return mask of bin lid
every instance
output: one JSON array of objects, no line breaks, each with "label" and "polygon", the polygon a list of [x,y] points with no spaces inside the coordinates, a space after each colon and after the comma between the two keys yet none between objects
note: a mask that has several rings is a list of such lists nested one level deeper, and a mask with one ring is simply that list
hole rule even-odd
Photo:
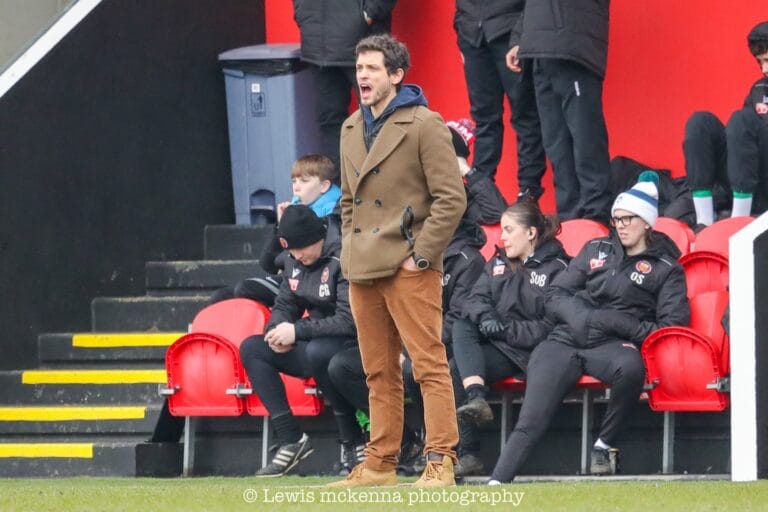
[{"label": "bin lid", "polygon": [[288,59],[300,59],[300,45],[297,43],[280,43],[278,44],[265,44],[243,47],[229,50],[219,54],[218,61],[254,61],[265,60]]}]

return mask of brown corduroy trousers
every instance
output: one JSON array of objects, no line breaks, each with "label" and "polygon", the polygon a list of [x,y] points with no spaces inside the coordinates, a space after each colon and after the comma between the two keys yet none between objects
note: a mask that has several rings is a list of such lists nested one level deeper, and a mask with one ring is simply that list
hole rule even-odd
[{"label": "brown corduroy trousers", "polygon": [[371,284],[350,283],[350,304],[357,328],[359,343],[369,391],[371,438],[366,450],[366,466],[375,470],[393,470],[396,466],[402,436],[404,413],[403,383],[400,356],[404,344],[412,361],[415,380],[420,384],[424,405],[426,435],[424,452],[450,456],[456,461],[455,447],[459,440],[455,410],[453,389],[444,345],[441,340],[442,320],[442,294],[440,273],[434,270],[410,271],[401,268],[394,276],[374,280]]}]

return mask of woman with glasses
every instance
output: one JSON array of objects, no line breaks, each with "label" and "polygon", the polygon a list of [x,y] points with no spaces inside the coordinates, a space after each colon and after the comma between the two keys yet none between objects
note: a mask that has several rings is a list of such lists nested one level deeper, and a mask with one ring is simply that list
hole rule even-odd
[{"label": "woman with glasses", "polygon": [[613,474],[617,470],[618,450],[613,446],[621,427],[641,393],[644,379],[644,368],[639,348],[644,339],[657,328],[673,325],[688,325],[690,313],[683,271],[677,260],[680,251],[667,236],[653,230],[658,214],[658,175],[650,171],[642,174],[632,188],[618,195],[611,209],[613,231],[608,236],[588,242],[565,271],[559,274],[547,291],[546,315],[555,325],[548,337],[533,352],[527,368],[527,387],[519,419],[491,476],[490,484],[512,481],[523,465],[535,444],[543,435],[563,399],[583,374],[590,375],[610,386],[611,393],[598,438],[592,450],[590,472],[594,474]]}]

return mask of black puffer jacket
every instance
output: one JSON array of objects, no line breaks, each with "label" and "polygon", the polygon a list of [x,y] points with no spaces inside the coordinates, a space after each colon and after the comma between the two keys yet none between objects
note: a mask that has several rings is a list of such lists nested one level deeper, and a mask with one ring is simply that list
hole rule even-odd
[{"label": "black puffer jacket", "polygon": [[479,172],[475,172],[465,180],[465,191],[467,195],[467,207],[463,218],[467,219],[478,224],[498,224],[503,213],[508,206],[506,201],[493,181],[485,174]]},{"label": "black puffer jacket", "polygon": [[[295,323],[296,340],[308,340],[319,337],[356,337],[356,332],[348,297],[348,282],[342,275],[339,258],[340,248],[340,234],[338,228],[328,227],[321,256],[312,266],[305,266],[291,257],[287,258],[281,285],[265,332],[282,322]],[[305,311],[309,312],[309,318],[301,318]]]},{"label": "black puffer jacket", "polygon": [[461,316],[462,311],[470,296],[473,287],[482,273],[486,263],[479,250],[486,242],[485,232],[475,223],[468,220],[465,215],[461,221],[443,256],[442,298],[443,310],[442,342],[449,346],[452,342],[452,327],[455,320]]},{"label": "black puffer jacket", "polygon": [[[754,83],[745,99],[744,108],[749,108],[754,110],[757,103],[764,103],[768,104],[768,78],[762,78]],[[768,122],[768,115],[764,115],[759,116],[766,122]]]},{"label": "black puffer jacket", "polygon": [[464,316],[477,325],[485,319],[498,318],[506,327],[505,331],[490,341],[511,360],[521,368],[525,370],[532,350],[547,337],[553,325],[545,316],[545,291],[557,274],[566,270],[568,258],[560,242],[554,239],[540,245],[535,252],[521,267],[517,267],[504,255],[503,250],[498,249],[497,253],[489,262],[474,288],[464,311]]},{"label": "black puffer jacket", "polygon": [[609,0],[530,0],[526,2],[523,17],[515,26],[510,36],[510,47],[520,45],[519,58],[550,58],[570,60],[580,63],[601,77],[605,77],[608,43],[609,13]]},{"label": "black puffer jacket", "polygon": [[456,11],[454,19],[454,27],[458,35],[475,47],[480,47],[484,36],[486,41],[490,42],[502,36],[508,35],[521,16],[524,5],[524,0],[456,0]]},{"label": "black puffer jacket", "polygon": [[613,230],[609,236],[590,241],[571,262],[566,272],[560,274],[547,292],[547,315],[556,325],[548,339],[579,347],[592,347],[615,341],[629,341],[639,346],[650,333],[661,327],[676,325],[688,325],[690,312],[683,269],[676,259],[681,254],[672,241],[663,233],[653,232],[654,238],[647,250],[639,255],[627,256],[616,234]]},{"label": "black puffer jacket", "polygon": [[[397,0],[294,0],[294,18],[300,29],[302,60],[321,66],[355,66],[354,49],[359,40],[371,34],[390,31],[391,22],[391,12]],[[363,11],[374,21],[370,26],[366,22]]]}]

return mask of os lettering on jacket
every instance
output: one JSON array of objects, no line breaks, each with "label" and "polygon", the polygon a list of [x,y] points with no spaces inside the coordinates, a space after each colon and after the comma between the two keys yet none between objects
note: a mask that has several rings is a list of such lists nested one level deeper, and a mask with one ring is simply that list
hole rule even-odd
[{"label": "os lettering on jacket", "polygon": [[630,279],[637,284],[642,285],[645,277],[648,274],[652,271],[652,266],[647,260],[642,260],[637,262],[635,266],[635,270],[630,275]]},{"label": "os lettering on jacket", "polygon": [[546,285],[547,277],[549,277],[545,274],[538,274],[535,272],[531,272],[530,277],[530,284],[540,287],[544,287]]}]

